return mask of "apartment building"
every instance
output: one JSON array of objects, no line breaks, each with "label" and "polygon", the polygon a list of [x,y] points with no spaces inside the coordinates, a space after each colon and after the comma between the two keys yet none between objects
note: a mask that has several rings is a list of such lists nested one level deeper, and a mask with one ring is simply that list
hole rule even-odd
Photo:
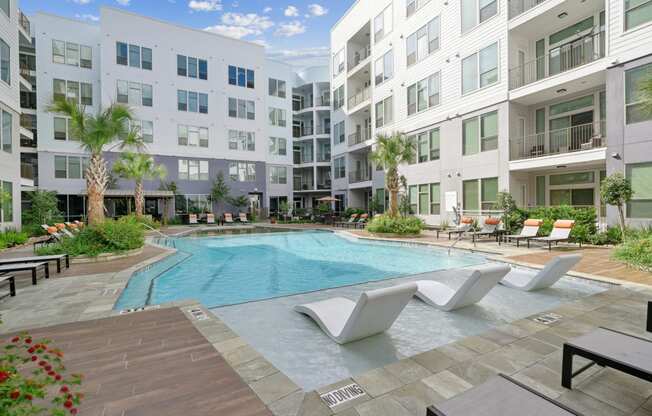
[{"label": "apartment building", "polygon": [[[36,42],[36,76],[39,86],[34,100],[38,135],[37,152],[38,188],[58,191],[61,209],[69,220],[85,214],[85,191],[84,168],[88,158],[71,132],[68,119],[48,111],[48,106],[56,96],[76,100],[93,114],[113,103],[127,104],[134,111],[136,124],[140,129],[150,154],[168,170],[165,182],[174,181],[178,188],[176,195],[163,188],[161,181],[146,181],[146,212],[155,216],[232,209],[229,205],[218,207],[210,198],[213,182],[221,173],[229,187],[231,196],[246,195],[252,208],[265,210],[282,198],[292,199],[292,156],[286,149],[292,146],[292,125],[287,121],[292,109],[292,97],[285,91],[291,91],[294,75],[290,66],[266,59],[264,46],[160,21],[104,6],[98,24],[93,24],[41,13],[32,17]],[[134,184],[116,178],[106,195],[107,215],[118,216],[128,213]],[[107,159],[111,165],[119,155],[117,148],[108,149]],[[162,212],[166,206],[174,212]]]},{"label": "apartment building", "polygon": [[328,67],[310,67],[296,74],[292,96],[293,124],[292,128],[293,142],[293,189],[294,193],[293,208],[297,210],[318,208],[319,204],[318,199],[331,194],[331,151],[330,88]]},{"label": "apartment building", "polygon": [[22,45],[31,43],[29,24],[19,9],[17,0],[0,0],[0,230],[11,228],[20,228],[21,220],[21,179],[20,136],[23,130],[20,126],[21,115],[20,102],[20,95],[22,90],[32,89],[32,85],[27,74],[19,63],[19,49]]},{"label": "apartment building", "polygon": [[367,208],[372,195],[384,200],[383,173],[368,160],[376,135],[400,130],[414,140],[418,152],[413,162],[402,167],[413,211],[431,223],[450,219],[454,205],[471,214],[492,208],[498,191],[509,190],[520,206],[593,206],[612,223],[616,214],[601,206],[599,187],[601,178],[619,170],[631,179],[637,195],[627,211],[631,223],[649,222],[652,217],[652,163],[651,117],[641,111],[640,81],[649,76],[652,50],[652,3],[623,0],[465,0],[457,1],[407,0],[358,0],[331,30],[333,125],[343,124],[346,139],[333,140],[334,195],[341,195],[348,206]]}]

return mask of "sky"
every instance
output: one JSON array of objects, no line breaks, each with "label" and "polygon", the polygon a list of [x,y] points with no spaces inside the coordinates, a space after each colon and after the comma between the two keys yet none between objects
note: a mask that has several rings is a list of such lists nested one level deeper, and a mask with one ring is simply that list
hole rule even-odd
[{"label": "sky", "polygon": [[328,65],[329,30],[355,0],[142,0],[20,0],[20,8],[28,15],[41,11],[92,22],[98,21],[100,6],[105,5],[120,8],[158,19],[260,43],[266,46],[269,57],[289,63],[298,68],[316,65]]}]

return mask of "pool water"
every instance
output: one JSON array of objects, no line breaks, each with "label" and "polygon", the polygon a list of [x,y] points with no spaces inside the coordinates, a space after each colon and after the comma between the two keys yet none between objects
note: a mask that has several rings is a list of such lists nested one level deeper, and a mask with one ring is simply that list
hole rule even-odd
[{"label": "pool water", "polygon": [[175,239],[171,242],[180,252],[164,262],[134,275],[116,305],[116,310],[187,299],[197,299],[209,308],[279,297],[434,271],[477,265],[486,262],[483,257],[466,253],[453,253],[449,256],[446,250],[429,247],[380,242],[366,242],[323,231],[252,234]]}]

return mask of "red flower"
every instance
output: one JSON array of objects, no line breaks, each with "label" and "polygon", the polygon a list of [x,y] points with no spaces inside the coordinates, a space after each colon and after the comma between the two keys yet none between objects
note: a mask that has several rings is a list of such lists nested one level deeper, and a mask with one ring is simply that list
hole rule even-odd
[{"label": "red flower", "polygon": [[31,357],[31,361],[37,361],[38,359],[38,357],[34,355]]},{"label": "red flower", "polygon": [[26,344],[30,344],[32,343],[32,339],[31,338],[27,338],[26,340],[25,338],[25,342]]},{"label": "red flower", "polygon": [[16,343],[20,340],[20,337],[17,336],[15,337],[11,340],[11,342]]},{"label": "red flower", "polygon": [[35,352],[36,349],[33,347],[30,348],[26,351],[31,354]]},{"label": "red flower", "polygon": [[25,398],[30,401],[33,400],[33,396],[31,394],[27,394],[26,393]]},{"label": "red flower", "polygon": [[59,374],[56,374],[55,376],[55,380],[60,381],[62,378],[63,377]]},{"label": "red flower", "polygon": [[51,372],[50,371],[52,370],[52,366],[48,364],[49,365],[45,365],[44,367],[45,371]]},{"label": "red flower", "polygon": [[10,393],[10,398],[14,400],[17,400],[20,396],[20,392],[17,390],[15,390]]},{"label": "red flower", "polygon": [[72,408],[73,404],[74,403],[70,400],[66,400],[63,405],[64,405],[64,407],[69,409]]},{"label": "red flower", "polygon": [[42,360],[39,362],[39,366],[43,366],[47,365],[47,362],[43,360]]},{"label": "red flower", "polygon": [[53,377],[57,374],[53,371],[49,371],[48,374],[49,376]]},{"label": "red flower", "polygon": [[0,383],[2,383],[8,379],[10,375],[9,373],[4,371],[0,371]]},{"label": "red flower", "polygon": [[71,410],[70,408],[70,412],[72,415],[76,415],[78,412],[78,410],[76,408],[72,408]]},{"label": "red flower", "polygon": [[69,392],[69,388],[66,386],[62,386],[60,390],[61,393],[65,393]]}]

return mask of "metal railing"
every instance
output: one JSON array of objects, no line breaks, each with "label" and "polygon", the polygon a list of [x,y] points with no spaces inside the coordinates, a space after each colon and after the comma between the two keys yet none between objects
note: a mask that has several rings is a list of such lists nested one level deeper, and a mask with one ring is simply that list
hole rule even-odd
[{"label": "metal railing", "polygon": [[312,181],[307,181],[309,180],[302,179],[299,181],[295,180],[293,184],[293,190],[296,191],[307,191],[314,190],[314,185]]},{"label": "metal railing", "polygon": [[542,3],[547,0],[509,0],[509,20],[525,12]]},{"label": "metal railing", "polygon": [[369,129],[364,129],[366,130],[359,131],[349,135],[348,140],[348,145],[350,146],[354,146],[361,143],[371,139],[371,130]]},{"label": "metal railing", "polygon": [[519,160],[528,159],[551,155],[568,153],[599,148],[606,146],[606,124],[604,120],[597,122],[591,123],[530,135],[523,137],[510,140],[510,160]]},{"label": "metal railing", "polygon": [[298,138],[303,137],[310,136],[314,134],[314,130],[312,126],[305,126],[301,127],[294,127],[293,130],[293,137]]},{"label": "metal railing", "polygon": [[370,98],[370,89],[369,87],[365,87],[360,91],[348,98],[348,109],[351,109],[364,102],[368,101]]},{"label": "metal railing", "polygon": [[317,162],[321,162],[319,163],[326,162],[330,162],[331,158],[331,154],[330,151],[328,152],[318,152],[317,155]]},{"label": "metal railing", "polygon": [[317,97],[315,100],[315,106],[318,107],[328,107],[331,105],[331,101],[329,96],[324,96],[326,97]]},{"label": "metal railing", "polygon": [[316,132],[316,134],[320,134],[321,135],[326,134],[330,135],[331,131],[331,127],[330,124],[326,124],[328,125],[317,125]]},{"label": "metal railing", "polygon": [[20,27],[22,27],[25,31],[25,32],[31,36],[31,24],[29,20],[25,14],[20,10],[18,11],[19,23]]},{"label": "metal railing", "polygon": [[551,50],[546,54],[522,65],[509,69],[509,89],[515,89],[552,76],[568,71],[597,60],[605,56],[605,31],[600,32],[582,37],[574,41]]},{"label": "metal railing", "polygon": [[349,71],[354,69],[371,56],[371,45],[366,45],[366,46],[354,52],[353,57],[349,63],[348,68]]},{"label": "metal railing", "polygon": [[312,163],[314,159],[313,158],[312,154],[306,155],[300,155],[296,153],[295,154],[293,160],[294,165],[295,164],[301,164]]},{"label": "metal railing", "polygon": [[368,181],[370,181],[372,177],[371,169],[367,169],[365,170],[354,170],[350,171],[348,176],[349,182],[350,184],[363,182]]}]

